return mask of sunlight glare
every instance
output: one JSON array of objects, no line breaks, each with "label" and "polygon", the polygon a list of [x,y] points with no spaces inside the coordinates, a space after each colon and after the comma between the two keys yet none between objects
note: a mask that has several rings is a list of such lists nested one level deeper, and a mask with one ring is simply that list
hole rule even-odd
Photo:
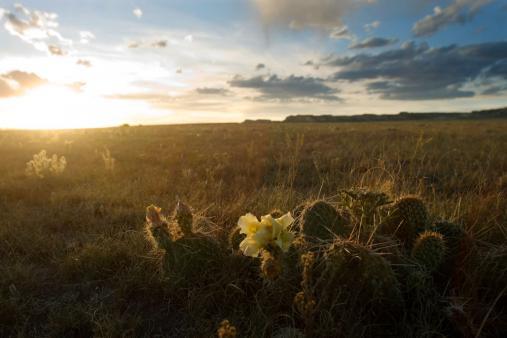
[{"label": "sunlight glare", "polygon": [[51,129],[84,128],[115,126],[126,122],[127,114],[122,114],[122,105],[117,102],[98,96],[75,90],[66,86],[46,85],[32,89],[21,96],[9,99],[6,108],[11,113],[0,115],[0,125],[10,128],[29,129]]}]

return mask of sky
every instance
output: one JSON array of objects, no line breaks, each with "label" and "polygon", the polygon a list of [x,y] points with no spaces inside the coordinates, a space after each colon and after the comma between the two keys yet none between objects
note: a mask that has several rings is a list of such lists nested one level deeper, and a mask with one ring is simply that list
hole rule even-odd
[{"label": "sky", "polygon": [[131,124],[238,122],[248,119],[282,120],[289,114],[393,114],[402,111],[466,111],[507,106],[507,0],[150,0],[26,0],[19,2],[0,0],[0,128],[27,128],[32,129],[98,127]]}]

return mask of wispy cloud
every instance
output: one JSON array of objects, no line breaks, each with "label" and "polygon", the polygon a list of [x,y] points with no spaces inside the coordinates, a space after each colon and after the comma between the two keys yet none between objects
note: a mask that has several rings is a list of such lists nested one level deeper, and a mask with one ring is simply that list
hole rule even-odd
[{"label": "wispy cloud", "polygon": [[349,46],[349,49],[355,49],[376,48],[383,47],[387,46],[392,45],[398,42],[398,38],[387,38],[375,37],[371,37],[365,39],[361,41],[356,42]]},{"label": "wispy cloud", "polygon": [[364,30],[369,33],[380,27],[381,23],[380,21],[376,20],[374,22],[368,23],[364,25]]},{"label": "wispy cloud", "polygon": [[375,2],[371,0],[342,0],[338,1],[320,0],[279,0],[275,1],[271,0],[252,0],[260,14],[263,21],[269,25],[281,25],[288,26],[295,29],[308,28],[313,28],[331,30],[343,26],[342,18],[345,14],[362,5]]},{"label": "wispy cloud", "polygon": [[135,8],[132,13],[133,13],[133,15],[139,19],[143,16],[143,11],[139,8]]},{"label": "wispy cloud", "polygon": [[434,7],[433,14],[425,16],[425,17],[415,23],[412,29],[413,33],[417,36],[428,36],[434,34],[446,26],[453,24],[464,24],[467,22],[471,21],[480,9],[492,0],[454,0],[449,6],[442,8],[438,6]]},{"label": "wispy cloud", "polygon": [[44,51],[51,55],[64,55],[63,46],[70,46],[72,41],[63,37],[57,30],[59,25],[57,20],[58,14],[54,13],[29,9],[20,4],[14,4],[14,13],[3,8],[1,18],[5,19],[4,27],[9,33],[34,46],[37,50]]},{"label": "wispy cloud", "polygon": [[231,94],[231,91],[225,88],[224,88],[202,87],[200,88],[198,88],[195,90],[197,94],[204,95],[216,95],[223,96]]},{"label": "wispy cloud", "polygon": [[266,65],[263,63],[259,63],[255,66],[255,70],[258,71],[266,68]]},{"label": "wispy cloud", "polygon": [[27,90],[44,84],[48,82],[37,75],[33,73],[30,73],[18,70],[15,70],[4,74],[0,74],[0,98],[21,95]]},{"label": "wispy cloud", "polygon": [[95,39],[95,35],[92,32],[88,31],[80,31],[80,41],[82,44],[86,44],[90,43],[91,40]]},{"label": "wispy cloud", "polygon": [[91,61],[84,59],[78,59],[76,62],[77,65],[83,66],[88,68],[92,66],[92,65]]},{"label": "wispy cloud", "polygon": [[152,42],[142,41],[136,41],[130,42],[127,46],[129,49],[133,49],[149,47],[156,48],[165,48],[169,45],[167,40],[157,40]]},{"label": "wispy cloud", "polygon": [[345,25],[344,26],[333,28],[329,34],[330,38],[338,40],[341,39],[350,40],[354,40],[355,36],[350,32],[349,28]]}]

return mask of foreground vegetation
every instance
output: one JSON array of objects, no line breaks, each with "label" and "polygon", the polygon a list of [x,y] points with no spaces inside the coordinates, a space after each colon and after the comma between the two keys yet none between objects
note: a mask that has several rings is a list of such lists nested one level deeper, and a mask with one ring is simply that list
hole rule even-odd
[{"label": "foreground vegetation", "polygon": [[[186,337],[215,336],[222,320],[230,321],[219,329],[223,337],[234,328],[238,336],[271,336],[276,334],[318,336],[502,336],[507,326],[507,121],[406,122],[365,124],[274,124],[126,127],[98,130],[37,132],[5,131],[0,133],[0,336],[67,337],[163,336]],[[277,210],[294,213],[301,240],[279,260],[282,267],[273,277],[261,266],[262,259],[246,257],[228,240],[240,217],[248,212],[261,216]],[[205,238],[196,262],[167,268],[167,250],[153,238],[153,213],[146,223],[146,207],[152,204],[163,207],[161,218],[168,224],[174,221],[170,214],[180,200],[193,207],[192,233]],[[396,201],[407,195],[420,196],[426,209],[424,225],[409,240],[400,238],[398,228],[389,228],[390,219],[396,216]],[[344,220],[341,230],[308,235],[301,226],[309,207],[322,200]],[[43,149],[50,155],[64,156],[66,166],[55,175],[27,176],[27,163]],[[430,259],[413,251],[416,242],[420,236],[443,239],[445,258],[432,248]],[[321,266],[339,266],[346,257],[360,258],[350,276],[342,270],[312,269]],[[458,248],[454,251],[452,237],[436,226],[443,220],[461,229]],[[381,273],[387,288],[371,289],[358,282],[358,272],[374,281]],[[324,287],[307,276],[323,277],[331,285]],[[311,303],[310,290],[320,308],[300,306]],[[366,196],[378,196],[371,207]]]}]

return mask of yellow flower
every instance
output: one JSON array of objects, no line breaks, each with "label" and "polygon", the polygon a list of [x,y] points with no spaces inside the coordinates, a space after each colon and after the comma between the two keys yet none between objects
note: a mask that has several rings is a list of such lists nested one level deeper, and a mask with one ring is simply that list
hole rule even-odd
[{"label": "yellow flower", "polygon": [[246,256],[257,257],[261,249],[272,243],[280,247],[285,253],[290,246],[294,238],[294,234],[289,231],[289,227],[294,220],[290,214],[288,213],[279,218],[275,219],[270,215],[261,216],[261,221],[259,221],[257,217],[250,213],[249,213],[239,218],[238,224],[241,234],[246,234],[246,238],[240,243],[240,248]]}]

